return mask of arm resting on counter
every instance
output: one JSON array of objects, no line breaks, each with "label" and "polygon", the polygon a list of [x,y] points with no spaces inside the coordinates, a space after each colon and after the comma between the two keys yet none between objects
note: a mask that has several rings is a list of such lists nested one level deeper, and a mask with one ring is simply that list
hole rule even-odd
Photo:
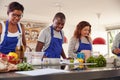
[{"label": "arm resting on counter", "polygon": [[112,48],[112,52],[115,54],[119,54],[120,52],[120,47],[119,49],[120,45],[120,33],[118,33],[115,38],[113,42]]},{"label": "arm resting on counter", "polygon": [[62,59],[66,59],[66,56],[62,47],[62,51],[61,56],[64,58]]},{"label": "arm resting on counter", "polygon": [[22,36],[22,40],[24,48],[24,52],[26,49],[26,42],[25,33],[25,29],[23,24],[21,24],[22,32],[23,32]]},{"label": "arm resting on counter", "polygon": [[42,51],[42,49],[44,45],[45,44],[39,41],[37,43],[36,50],[37,52]]}]

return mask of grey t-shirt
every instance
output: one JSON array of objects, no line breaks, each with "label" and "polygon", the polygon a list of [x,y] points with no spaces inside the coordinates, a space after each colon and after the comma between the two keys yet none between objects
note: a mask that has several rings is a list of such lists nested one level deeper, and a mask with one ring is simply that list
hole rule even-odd
[{"label": "grey t-shirt", "polygon": [[112,51],[112,53],[115,48],[119,48],[120,40],[120,31],[115,37],[114,42],[113,40]]},{"label": "grey t-shirt", "polygon": [[[51,28],[49,27],[47,27],[42,30],[41,31],[38,37],[38,41],[45,43],[45,44],[42,49],[42,51],[44,51],[49,47],[51,39]],[[62,39],[62,37],[63,36],[64,38],[64,34],[63,31],[61,31],[62,33],[62,36],[61,35],[61,33],[56,31],[54,29],[53,31],[54,37],[61,39]]]},{"label": "grey t-shirt", "polygon": [[[78,49],[79,45],[79,39],[77,39],[73,37],[70,39],[70,40],[68,48],[68,56],[74,58],[78,57],[77,56],[77,54],[75,53]],[[82,44],[83,43],[89,44],[91,42],[91,38],[89,43],[88,40],[84,37],[82,37],[81,40]]]}]

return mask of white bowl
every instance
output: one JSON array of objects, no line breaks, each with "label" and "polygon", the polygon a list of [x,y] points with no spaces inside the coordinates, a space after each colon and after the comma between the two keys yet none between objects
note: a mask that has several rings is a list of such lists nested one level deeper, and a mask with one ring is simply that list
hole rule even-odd
[{"label": "white bowl", "polygon": [[46,64],[60,64],[60,58],[43,58],[43,63]]},{"label": "white bowl", "polygon": [[108,58],[106,58],[106,62],[109,63],[113,63],[114,62],[114,58],[112,57]]},{"label": "white bowl", "polygon": [[32,60],[31,64],[34,65],[41,65],[42,64],[42,60],[40,59],[36,59],[38,58],[34,59],[36,58],[32,59]]},{"label": "white bowl", "polygon": [[32,52],[32,59],[36,58],[41,59],[42,59],[42,58],[44,54],[44,52]]},{"label": "white bowl", "polygon": [[37,64],[37,63],[40,64],[41,62],[41,60],[44,54],[44,52],[25,52],[25,55],[27,59],[27,63],[34,64],[38,65]]}]

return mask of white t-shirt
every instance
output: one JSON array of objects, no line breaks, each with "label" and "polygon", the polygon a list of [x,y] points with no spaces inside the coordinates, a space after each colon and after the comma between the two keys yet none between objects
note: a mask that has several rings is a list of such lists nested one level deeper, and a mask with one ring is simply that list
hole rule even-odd
[{"label": "white t-shirt", "polygon": [[[2,25],[2,32],[0,38],[0,44],[3,42],[5,34],[6,26],[4,22],[2,21],[0,22]],[[19,35],[19,31],[18,31],[14,33],[12,33],[8,31],[8,32],[7,36],[12,37],[20,36]],[[18,26],[21,32],[22,35],[22,31],[20,23],[18,23]]]},{"label": "white t-shirt", "polygon": [[[45,43],[45,45],[43,47],[42,51],[44,51],[49,47],[51,39],[51,28],[49,27],[47,27],[42,30],[41,31],[38,37],[38,41]],[[60,39],[62,39],[62,37],[63,35],[64,38],[64,34],[63,31],[61,31],[62,33],[62,36],[61,35],[61,33],[56,31],[54,29],[53,32],[54,36],[52,36]]]}]

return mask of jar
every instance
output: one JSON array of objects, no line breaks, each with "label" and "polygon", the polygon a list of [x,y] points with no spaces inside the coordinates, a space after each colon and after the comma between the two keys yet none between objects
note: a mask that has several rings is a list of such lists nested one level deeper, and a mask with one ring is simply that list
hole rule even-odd
[{"label": "jar", "polygon": [[84,61],[85,57],[84,53],[80,52],[78,53],[77,54],[77,58],[82,58]]}]

